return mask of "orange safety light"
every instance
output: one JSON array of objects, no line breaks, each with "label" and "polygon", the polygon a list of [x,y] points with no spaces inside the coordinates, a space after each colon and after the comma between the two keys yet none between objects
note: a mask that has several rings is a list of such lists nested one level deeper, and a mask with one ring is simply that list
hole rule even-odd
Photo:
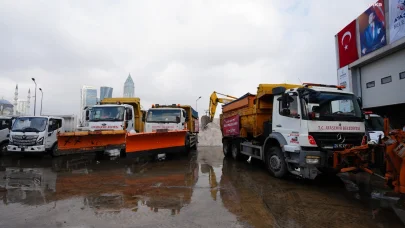
[{"label": "orange safety light", "polygon": [[156,107],[154,106],[156,105],[152,104],[152,108]]},{"label": "orange safety light", "polygon": [[176,105],[179,107],[180,107],[180,104]]}]

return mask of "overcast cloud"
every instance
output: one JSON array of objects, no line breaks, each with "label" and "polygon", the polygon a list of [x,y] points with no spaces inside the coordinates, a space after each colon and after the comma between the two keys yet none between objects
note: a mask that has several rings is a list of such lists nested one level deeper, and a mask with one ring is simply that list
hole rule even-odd
[{"label": "overcast cloud", "polygon": [[[81,85],[110,86],[114,88],[113,96],[120,97],[123,93],[123,85],[129,72],[135,81],[135,96],[140,98],[145,110],[153,103],[177,103],[195,105],[195,100],[202,95],[198,103],[200,115],[208,108],[210,94],[215,91],[239,97],[248,92],[255,93],[259,83],[298,83],[303,82],[336,83],[336,64],[334,35],[372,4],[376,0],[302,0],[181,0],[115,1],[111,0],[29,1],[0,0],[0,96],[12,102],[15,85],[19,85],[20,99],[26,99],[28,88],[33,91],[34,85],[30,78],[34,77],[44,92],[43,114],[79,114],[80,91]],[[40,96],[38,91],[37,110],[39,110]]]}]

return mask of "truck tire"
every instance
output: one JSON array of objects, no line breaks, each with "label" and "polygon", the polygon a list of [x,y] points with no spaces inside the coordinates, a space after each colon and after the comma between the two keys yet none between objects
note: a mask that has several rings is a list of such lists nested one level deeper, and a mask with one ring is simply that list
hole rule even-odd
[{"label": "truck tire", "polygon": [[268,150],[267,150],[265,163],[267,168],[271,175],[277,178],[281,178],[285,176],[287,173],[287,165],[285,161],[284,155],[280,148],[275,146],[271,147],[270,146]]},{"label": "truck tire", "polygon": [[190,150],[190,139],[188,135],[187,135],[185,139],[185,143],[184,154],[187,155],[189,154]]},{"label": "truck tire", "polygon": [[242,160],[246,158],[246,160],[247,160],[246,156],[242,154],[241,155],[240,148],[240,144],[239,142],[235,142],[233,143],[232,144],[231,149],[231,153],[234,160]]},{"label": "truck tire", "polygon": [[7,152],[7,147],[8,143],[6,142],[2,142],[4,143],[0,143],[0,156],[6,154]]},{"label": "truck tire", "polygon": [[193,147],[193,148],[196,152],[198,148],[198,141],[196,141],[194,146]]},{"label": "truck tire", "polygon": [[231,155],[231,147],[227,140],[224,140],[223,143],[223,153],[225,157],[230,157]]},{"label": "truck tire", "polygon": [[52,157],[57,157],[59,155],[58,152],[58,144],[56,143],[51,149],[50,153]]}]

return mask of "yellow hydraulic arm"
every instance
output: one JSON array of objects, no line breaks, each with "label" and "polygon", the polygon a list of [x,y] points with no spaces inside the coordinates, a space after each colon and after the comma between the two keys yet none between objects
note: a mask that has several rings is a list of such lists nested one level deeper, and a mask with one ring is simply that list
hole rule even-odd
[{"label": "yellow hydraulic arm", "polygon": [[[222,103],[225,104],[234,100],[238,98],[228,95],[227,95],[214,91],[211,95],[210,97],[209,110],[210,121],[212,122],[214,118],[216,110],[218,103]],[[217,94],[227,97],[228,98],[219,98],[218,99]]]}]

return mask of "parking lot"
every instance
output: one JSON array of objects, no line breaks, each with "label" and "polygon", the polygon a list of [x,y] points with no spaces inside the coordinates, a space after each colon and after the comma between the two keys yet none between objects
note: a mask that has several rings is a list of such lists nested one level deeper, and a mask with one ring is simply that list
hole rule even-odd
[{"label": "parking lot", "polygon": [[93,155],[54,157],[23,157],[9,156],[0,158],[0,227],[403,227],[393,212],[386,210],[373,210],[374,204],[360,192],[350,192],[339,178],[329,178],[313,181],[303,181],[290,178],[283,180],[272,178],[258,162],[251,164],[224,159],[220,147],[200,147],[197,152],[193,152],[187,157],[176,157],[160,161],[153,161],[146,159],[121,159],[111,160]]}]

